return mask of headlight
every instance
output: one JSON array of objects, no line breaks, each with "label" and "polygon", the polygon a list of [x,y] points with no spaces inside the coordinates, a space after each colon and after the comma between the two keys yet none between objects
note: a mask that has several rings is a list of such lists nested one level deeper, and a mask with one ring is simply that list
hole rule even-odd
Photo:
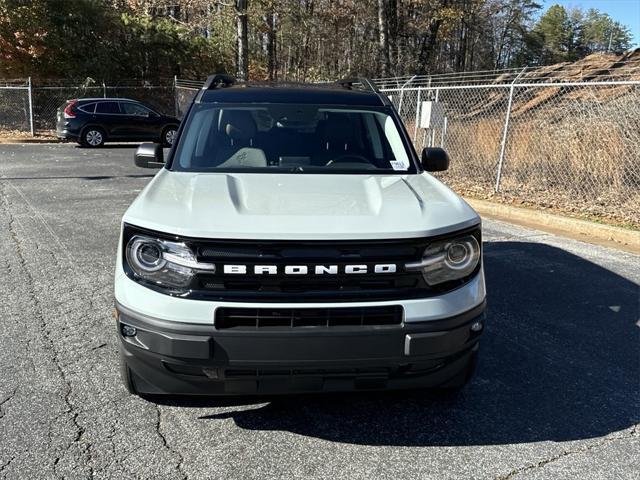
[{"label": "headlight", "polygon": [[426,282],[430,285],[434,285],[463,278],[469,275],[476,269],[481,257],[481,249],[478,241],[472,234],[455,239],[449,239],[430,244],[424,252],[422,260],[418,262],[406,264],[405,268],[410,271],[421,270]]},{"label": "headlight", "polygon": [[174,288],[183,288],[189,285],[197,271],[205,270],[211,272],[215,272],[215,265],[199,263],[191,249],[183,243],[173,242],[140,235],[136,235],[129,240],[126,249],[126,258],[129,265],[134,274],[148,281],[161,285]]}]

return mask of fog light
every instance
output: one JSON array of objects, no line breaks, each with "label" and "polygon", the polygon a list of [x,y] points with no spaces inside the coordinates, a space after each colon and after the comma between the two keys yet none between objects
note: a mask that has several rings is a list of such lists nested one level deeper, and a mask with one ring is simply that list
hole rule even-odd
[{"label": "fog light", "polygon": [[134,327],[125,324],[121,324],[121,331],[123,336],[128,337],[132,337],[136,335],[138,330]]},{"label": "fog light", "polygon": [[471,330],[474,332],[478,332],[482,330],[483,329],[483,325],[482,322],[474,322],[471,327]]},{"label": "fog light", "polygon": [[219,372],[217,368],[213,368],[203,367],[202,370],[207,377],[213,379],[219,379],[220,377]]}]

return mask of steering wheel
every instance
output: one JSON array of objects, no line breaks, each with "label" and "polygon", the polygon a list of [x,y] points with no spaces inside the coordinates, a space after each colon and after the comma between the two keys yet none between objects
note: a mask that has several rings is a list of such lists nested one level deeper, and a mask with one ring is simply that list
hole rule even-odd
[{"label": "steering wheel", "polygon": [[367,158],[362,155],[356,154],[343,154],[333,159],[328,161],[325,166],[333,165],[339,163],[363,163],[372,164]]}]

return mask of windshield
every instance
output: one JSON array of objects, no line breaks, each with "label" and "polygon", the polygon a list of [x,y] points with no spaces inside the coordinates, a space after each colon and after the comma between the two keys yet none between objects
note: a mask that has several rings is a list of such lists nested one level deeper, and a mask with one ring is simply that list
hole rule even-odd
[{"label": "windshield", "polygon": [[214,105],[200,104],[194,106],[185,126],[171,166],[171,170],[186,171],[333,173],[415,173],[415,167],[390,111],[383,108],[343,107],[287,104],[233,105]]}]

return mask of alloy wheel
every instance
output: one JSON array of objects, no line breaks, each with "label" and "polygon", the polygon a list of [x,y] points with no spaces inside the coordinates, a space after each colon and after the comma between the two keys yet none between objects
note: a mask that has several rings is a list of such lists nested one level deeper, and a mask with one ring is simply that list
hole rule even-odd
[{"label": "alloy wheel", "polygon": [[101,145],[103,141],[103,137],[101,132],[96,130],[89,130],[85,135],[85,139],[87,144],[91,146],[97,146]]},{"label": "alloy wheel", "polygon": [[177,132],[175,129],[168,129],[165,134],[165,138],[164,139],[167,145],[172,145],[175,138],[175,136]]}]

